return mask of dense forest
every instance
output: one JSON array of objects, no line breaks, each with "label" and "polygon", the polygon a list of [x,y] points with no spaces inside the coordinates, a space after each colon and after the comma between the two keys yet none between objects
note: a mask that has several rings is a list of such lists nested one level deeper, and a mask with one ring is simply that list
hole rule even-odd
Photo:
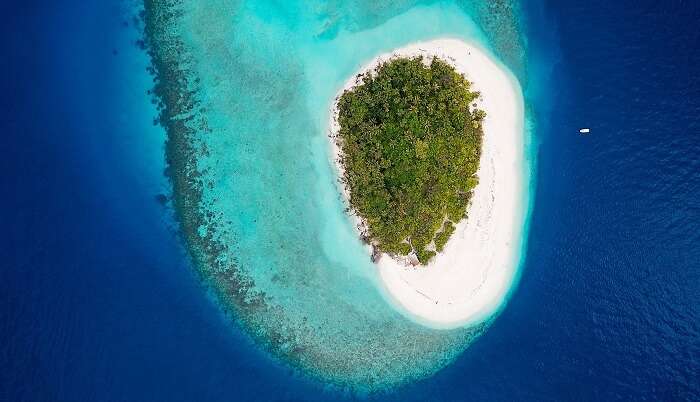
[{"label": "dense forest", "polygon": [[454,230],[454,224],[465,217],[472,191],[478,181],[476,176],[481,152],[483,111],[476,108],[475,101],[480,94],[470,89],[470,82],[447,63],[437,58],[425,62],[422,57],[396,59],[380,64],[374,71],[361,76],[359,85],[343,93],[338,102],[340,128],[337,139],[341,152],[341,162],[345,169],[343,180],[350,190],[350,205],[368,224],[367,241],[383,252],[400,255],[415,254],[421,264],[427,263],[436,253],[441,251]]}]

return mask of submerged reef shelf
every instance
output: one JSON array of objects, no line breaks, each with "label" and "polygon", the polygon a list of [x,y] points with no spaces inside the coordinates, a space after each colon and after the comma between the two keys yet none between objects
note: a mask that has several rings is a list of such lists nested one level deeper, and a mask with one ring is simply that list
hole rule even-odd
[{"label": "submerged reef shelf", "polygon": [[[143,15],[145,39],[156,79],[154,90],[161,110],[159,122],[167,130],[166,154],[176,213],[196,269],[228,315],[265,350],[311,377],[342,387],[370,391],[384,389],[429,376],[453,361],[488,325],[489,319],[473,326],[439,330],[420,325],[400,313],[381,293],[376,270],[367,257],[359,240],[353,240],[351,224],[345,219],[324,144],[328,104],[344,79],[362,62],[395,43],[378,43],[372,49],[363,46],[374,37],[395,37],[405,25],[419,26],[424,18],[447,18],[443,29],[471,36],[475,30],[463,10],[456,7],[433,7],[402,13],[406,7],[387,12],[386,19],[362,30],[359,19],[334,20],[337,10],[320,6],[310,11],[303,3],[291,1],[279,10],[271,5],[247,4],[219,0],[189,1],[146,0]],[[417,31],[418,37],[398,38],[401,42],[414,40],[428,33]]]}]

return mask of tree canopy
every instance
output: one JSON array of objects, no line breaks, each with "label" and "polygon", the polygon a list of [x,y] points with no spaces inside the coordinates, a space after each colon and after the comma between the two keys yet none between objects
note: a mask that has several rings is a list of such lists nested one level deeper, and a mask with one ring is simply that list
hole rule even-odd
[{"label": "tree canopy", "polygon": [[338,141],[341,151],[341,162],[345,169],[343,180],[350,190],[350,206],[366,221],[368,228],[368,241],[380,250],[392,254],[407,255],[414,251],[420,263],[425,264],[442,249],[454,230],[454,224],[465,217],[472,191],[478,181],[476,176],[481,152],[483,111],[476,108],[477,92],[470,90],[470,82],[447,63],[435,57],[426,64],[422,57],[396,59],[380,64],[375,70],[364,74],[359,85],[344,92],[338,101],[339,125]]}]

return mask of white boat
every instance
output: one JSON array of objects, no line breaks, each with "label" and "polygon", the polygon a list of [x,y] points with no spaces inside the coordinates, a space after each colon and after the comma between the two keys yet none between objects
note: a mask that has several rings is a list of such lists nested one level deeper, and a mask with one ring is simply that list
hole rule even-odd
[{"label": "white boat", "polygon": [[590,132],[590,129],[588,128],[581,128],[579,131],[579,133],[584,134],[586,134]]}]

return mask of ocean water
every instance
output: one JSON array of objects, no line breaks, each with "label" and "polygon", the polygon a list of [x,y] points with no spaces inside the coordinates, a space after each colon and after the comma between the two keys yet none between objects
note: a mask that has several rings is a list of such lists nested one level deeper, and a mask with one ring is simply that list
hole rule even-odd
[{"label": "ocean water", "polygon": [[[243,143],[223,144],[247,151],[247,157],[226,168],[253,174],[259,163],[285,157],[288,171],[313,171],[317,182],[330,179],[306,157],[308,143],[279,145],[259,132],[250,113],[267,104],[270,86],[287,118],[270,121],[265,133],[318,127],[323,121],[298,119],[305,111],[325,107],[320,96],[304,96],[305,104],[292,101],[300,94],[323,94],[352,69],[352,59],[423,36],[447,34],[477,38],[490,46],[521,79],[529,100],[535,170],[532,191],[533,205],[520,281],[505,309],[469,347],[448,342],[444,350],[455,353],[431,375],[377,395],[338,390],[291,368],[253,341],[245,325],[232,324],[215,295],[207,291],[189,258],[188,242],[176,220],[172,184],[165,173],[166,133],[152,122],[158,113],[147,91],[153,88],[148,57],[138,44],[140,26],[133,21],[134,3],[30,2],[0,5],[6,20],[0,36],[6,60],[0,65],[4,97],[0,121],[3,133],[2,208],[3,235],[0,276],[0,400],[315,400],[369,398],[388,400],[699,400],[700,302],[700,173],[700,79],[695,25],[700,9],[691,3],[641,1],[634,7],[606,2],[527,2],[510,20],[500,4],[395,4],[247,2],[231,27],[223,24],[221,13],[201,13],[199,28],[188,32],[242,46],[257,38],[256,49],[236,58],[207,59],[210,76],[234,90],[256,82],[265,90],[245,104],[229,103],[231,110],[242,110],[236,128],[250,134]],[[210,197],[236,197],[227,219],[250,232],[238,232],[235,259],[275,267],[251,251],[279,243],[259,244],[255,211],[261,202],[280,207],[272,222],[296,202],[338,202],[331,194],[307,198],[298,176],[272,169],[269,162],[266,183],[293,184],[301,194],[261,191],[236,193],[236,185],[254,189],[255,183],[239,183]],[[304,41],[343,43],[344,31],[364,36],[366,44],[352,58],[330,47],[324,50]],[[275,87],[279,74],[264,67],[289,62],[284,71],[315,76],[312,87]],[[300,223],[328,220],[320,208],[299,208],[297,231],[326,240],[328,233]],[[404,322],[376,295],[361,304],[388,322]],[[302,42],[301,53],[282,57],[287,49],[264,39],[278,35]],[[359,296],[368,297],[371,280],[359,270],[349,277]],[[277,279],[260,268],[254,279],[274,289]],[[326,245],[297,257],[302,262],[319,260]],[[224,114],[208,121],[215,130],[225,130],[230,121]],[[383,330],[393,336],[416,329],[407,324]],[[273,155],[258,155],[259,143],[275,145]],[[318,298],[311,297],[290,315],[301,315]],[[427,354],[418,367],[424,375],[435,355]],[[348,230],[346,259],[356,255]],[[305,270],[283,279],[303,283]],[[205,49],[200,56],[215,57],[221,48]],[[340,71],[322,65],[328,54]],[[589,136],[577,135],[583,126],[593,129]],[[318,330],[331,337],[334,324]],[[280,243],[294,245],[282,232]],[[234,96],[204,101],[229,102]],[[416,29],[400,31],[407,21]],[[248,67],[257,56],[259,69]],[[212,229],[196,227],[205,236]],[[375,360],[386,358],[378,349]]]}]

